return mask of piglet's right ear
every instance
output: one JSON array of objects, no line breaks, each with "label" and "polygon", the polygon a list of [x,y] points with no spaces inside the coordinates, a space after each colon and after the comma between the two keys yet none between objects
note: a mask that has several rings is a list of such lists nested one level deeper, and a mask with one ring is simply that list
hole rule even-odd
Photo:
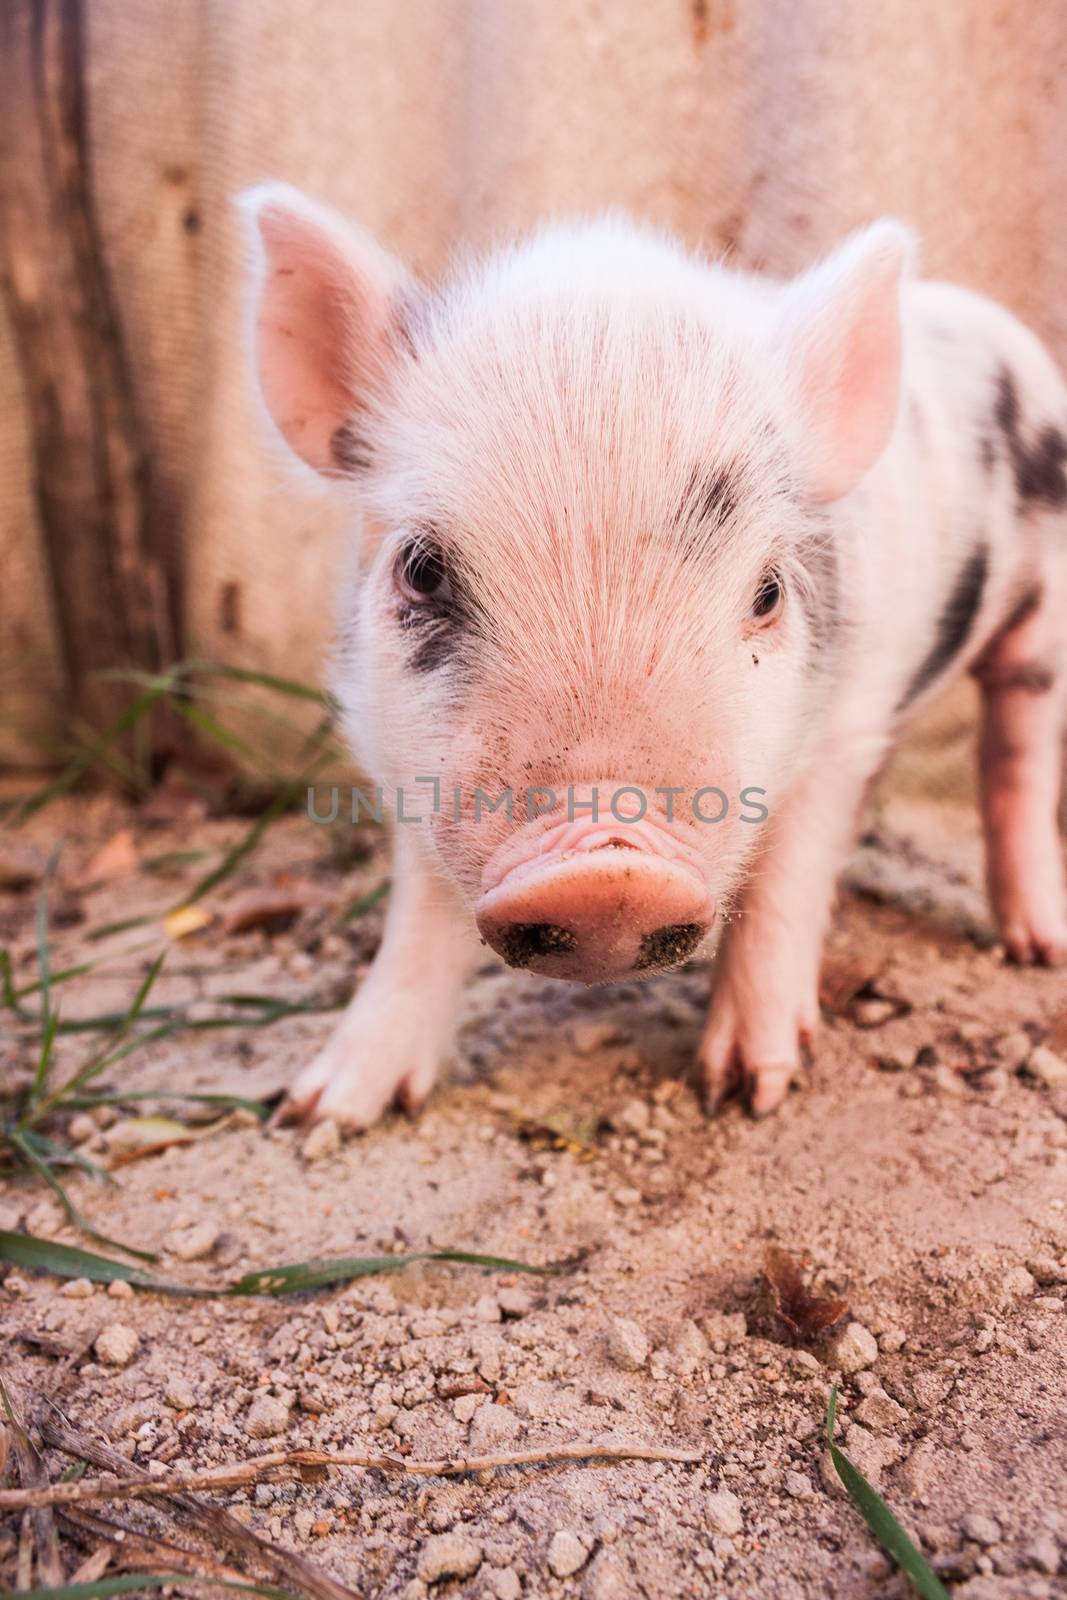
[{"label": "piglet's right ear", "polygon": [[290,448],[312,468],[332,475],[360,464],[353,419],[388,382],[390,367],[396,359],[400,309],[414,288],[406,272],[370,236],[287,185],[271,183],[251,189],[239,198],[253,246],[252,291],[254,362],[268,412]]}]

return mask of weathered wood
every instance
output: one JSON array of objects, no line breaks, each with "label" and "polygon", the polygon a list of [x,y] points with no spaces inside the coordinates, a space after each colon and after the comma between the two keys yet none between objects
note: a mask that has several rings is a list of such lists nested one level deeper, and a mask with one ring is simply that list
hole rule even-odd
[{"label": "weathered wood", "polygon": [[63,655],[69,722],[101,729],[129,699],[129,689],[96,676],[102,670],[131,664],[152,670],[174,655],[174,599],[163,553],[153,547],[149,467],[95,212],[85,89],[84,0],[4,0],[0,7],[0,282],[14,334],[31,428],[38,511],[53,593],[41,601],[54,607]]}]

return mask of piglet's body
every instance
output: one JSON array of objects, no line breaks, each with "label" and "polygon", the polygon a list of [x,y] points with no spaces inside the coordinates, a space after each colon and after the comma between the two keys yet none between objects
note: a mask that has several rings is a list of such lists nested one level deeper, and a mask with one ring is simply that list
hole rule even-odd
[{"label": "piglet's body", "polygon": [[1041,344],[1005,310],[963,290],[910,279],[911,235],[894,222],[876,223],[802,278],[784,285],[710,266],[619,220],[551,228],[427,291],[364,235],[290,190],[268,185],[245,200],[257,246],[255,358],[266,404],[287,444],[314,469],[349,479],[360,502],[359,575],[347,602],[338,689],[361,766],[418,820],[397,826],[393,889],[382,950],[332,1040],[293,1086],[293,1110],[365,1127],[396,1098],[418,1104],[447,1052],[458,989],[485,942],[513,965],[584,983],[655,974],[722,932],[700,1063],[712,1106],[740,1078],[757,1113],[778,1105],[816,1024],[819,959],[839,866],[865,789],[904,720],[953,675],[971,669],[982,687],[982,779],[991,897],[1011,957],[1048,965],[1067,955],[1063,855],[1056,825],[1067,635],[1067,389]]}]

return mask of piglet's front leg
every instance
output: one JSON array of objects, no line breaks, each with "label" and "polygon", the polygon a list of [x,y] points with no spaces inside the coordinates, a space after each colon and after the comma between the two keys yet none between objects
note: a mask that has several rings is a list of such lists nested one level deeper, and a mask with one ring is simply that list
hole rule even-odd
[{"label": "piglet's front leg", "polygon": [[469,915],[451,885],[437,874],[421,849],[404,834],[396,843],[391,894],[382,944],[368,973],[324,1049],[295,1080],[281,1115],[287,1118],[333,1119],[348,1130],[364,1129],[378,1120],[396,1100],[412,1111],[428,1096],[452,1040],[459,991],[478,953],[479,943]]},{"label": "piglet's front leg", "polygon": [[730,1089],[740,1082],[751,1112],[760,1117],[778,1108],[819,1023],[818,982],[822,948],[840,864],[868,774],[818,760],[813,765],[813,776],[803,780],[784,803],[780,814],[765,825],[772,831],[768,844],[760,853],[717,958],[709,1016],[699,1053],[707,1105],[714,1112]]}]

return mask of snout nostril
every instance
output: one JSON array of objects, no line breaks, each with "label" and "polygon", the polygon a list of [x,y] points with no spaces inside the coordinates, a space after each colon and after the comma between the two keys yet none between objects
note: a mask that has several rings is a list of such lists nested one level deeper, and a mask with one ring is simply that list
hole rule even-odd
[{"label": "snout nostril", "polygon": [[707,930],[706,925],[698,923],[680,923],[662,927],[643,936],[633,971],[646,971],[653,968],[668,968],[678,965],[689,957],[701,942]]},{"label": "snout nostril", "polygon": [[509,966],[522,968],[528,965],[532,958],[565,954],[575,951],[578,942],[576,935],[567,929],[551,923],[516,923],[509,926],[500,940],[498,947],[501,955]]}]

